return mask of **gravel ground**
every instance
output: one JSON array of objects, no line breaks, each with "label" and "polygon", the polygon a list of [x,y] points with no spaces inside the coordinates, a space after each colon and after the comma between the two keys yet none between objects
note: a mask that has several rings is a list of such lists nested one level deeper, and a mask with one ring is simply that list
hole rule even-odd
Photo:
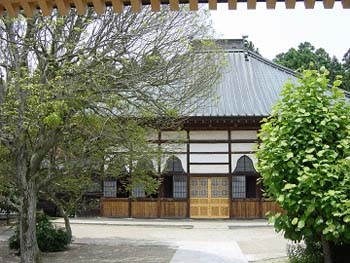
[{"label": "gravel ground", "polygon": [[[176,251],[176,249],[167,246],[157,245],[130,245],[120,244],[112,245],[109,240],[103,239],[95,239],[91,240],[87,240],[87,244],[79,243],[79,240],[71,244],[68,250],[62,252],[42,253],[43,263],[64,263],[68,262],[81,263],[100,262],[102,263],[107,262],[142,263],[168,263],[171,259]],[[0,263],[16,263],[20,262],[20,259],[16,252],[8,248],[8,244],[4,239],[0,241]],[[0,220],[0,234],[4,237],[9,237],[13,232],[5,225],[5,221]]]},{"label": "gravel ground", "polygon": [[[81,263],[99,262],[134,263],[140,262],[145,263],[168,263],[174,254],[176,250],[165,246],[139,246],[121,245],[115,246],[86,244],[72,243],[68,251],[48,253],[43,253],[43,263],[64,263],[68,262]],[[0,262],[9,263],[16,263],[20,262],[19,258],[13,251],[9,250],[6,242],[0,242]]]},{"label": "gravel ground", "polygon": [[[209,240],[216,236],[223,245],[227,245],[238,244],[242,251],[250,262],[259,263],[288,263],[285,252],[285,240],[274,233],[270,227],[254,227],[255,225],[250,222],[250,226],[230,227],[238,222],[222,222],[190,221],[193,226],[191,229],[169,227],[165,221],[167,227],[141,226],[133,225],[133,223],[141,223],[144,221],[139,221],[119,220],[115,219],[112,224],[108,224],[109,220],[86,221],[81,220],[72,224],[75,235],[74,242],[67,251],[51,253],[42,253],[43,263],[63,263],[67,262],[84,263],[96,262],[155,263],[169,263],[172,258],[181,244]],[[19,257],[15,255],[15,252],[8,249],[7,238],[11,236],[12,230],[2,224],[0,219],[0,263],[20,263]],[[162,221],[156,223],[161,225]]]}]

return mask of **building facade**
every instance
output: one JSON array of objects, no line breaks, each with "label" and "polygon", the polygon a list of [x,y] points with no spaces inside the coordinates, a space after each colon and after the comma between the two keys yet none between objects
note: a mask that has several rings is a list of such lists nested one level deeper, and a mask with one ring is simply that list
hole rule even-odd
[{"label": "building facade", "polygon": [[115,217],[172,218],[263,218],[268,211],[276,212],[280,210],[274,202],[265,198],[262,193],[263,186],[259,182],[259,175],[255,167],[256,161],[255,152],[258,141],[257,135],[261,120],[269,115],[272,106],[278,99],[282,86],[288,79],[295,81],[295,73],[245,49],[243,40],[219,40],[218,43],[223,47],[227,62],[220,80],[215,88],[216,95],[203,103],[183,122],[180,130],[162,130],[150,140],[163,149],[165,153],[161,161],[153,164],[160,177],[161,182],[158,195],[147,197],[141,186],[134,189],[131,194],[132,198],[118,194],[118,181],[104,181],[104,195],[101,199],[101,215]]}]

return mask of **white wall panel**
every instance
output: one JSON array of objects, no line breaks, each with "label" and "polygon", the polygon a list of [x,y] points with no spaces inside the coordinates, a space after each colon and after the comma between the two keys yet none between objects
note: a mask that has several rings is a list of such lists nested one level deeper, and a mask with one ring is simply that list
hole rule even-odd
[{"label": "white wall panel", "polygon": [[161,134],[161,139],[164,140],[182,141],[186,140],[187,138],[187,136],[186,131],[162,131]]},{"label": "white wall panel", "polygon": [[190,172],[193,173],[213,174],[221,173],[225,173],[225,174],[229,172],[229,166],[227,165],[206,165],[202,164],[204,165],[191,165],[190,168]]},{"label": "white wall panel", "polygon": [[158,140],[158,132],[156,131],[152,132],[150,132],[147,136],[148,140]]},{"label": "white wall panel", "polygon": [[228,162],[228,154],[191,154],[190,157],[190,162],[203,163],[219,163]]},{"label": "white wall panel", "polygon": [[255,151],[256,149],[256,145],[258,144],[254,143],[233,143],[231,146],[231,150],[232,152],[243,151]]},{"label": "white wall panel", "polygon": [[166,152],[187,152],[187,146],[186,144],[174,143],[162,143],[161,146],[162,150]]},{"label": "white wall panel", "polygon": [[254,131],[243,130],[239,131],[231,131],[231,138],[232,140],[249,139],[257,139],[257,131]]},{"label": "white wall panel", "polygon": [[190,146],[190,151],[193,152],[228,152],[228,144],[224,143],[206,143],[202,144],[196,143],[191,143]]},{"label": "white wall panel", "polygon": [[228,138],[228,131],[190,131],[190,140],[227,140]]}]

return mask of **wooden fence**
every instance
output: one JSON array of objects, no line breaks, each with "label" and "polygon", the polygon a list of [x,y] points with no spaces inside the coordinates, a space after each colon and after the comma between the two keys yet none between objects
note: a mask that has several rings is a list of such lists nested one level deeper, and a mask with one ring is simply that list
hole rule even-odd
[{"label": "wooden fence", "polygon": [[273,213],[282,212],[283,210],[273,201],[265,199],[233,199],[232,203],[231,212],[231,218],[242,219],[267,218],[266,217],[266,213],[270,211]]},{"label": "wooden fence", "polygon": [[147,218],[186,218],[187,214],[187,200],[160,199],[143,199],[133,200],[125,198],[101,198],[101,216],[110,217],[124,217]]},{"label": "wooden fence", "polygon": [[[158,199],[140,199],[134,200],[126,198],[101,198],[101,216],[108,217],[123,217],[146,218],[184,218],[188,217],[188,210],[187,212],[188,201],[186,200],[164,199],[166,198]],[[231,209],[230,218],[242,219],[265,218],[268,211],[273,213],[282,212],[282,209],[273,201],[262,199],[233,199],[231,203]]]}]

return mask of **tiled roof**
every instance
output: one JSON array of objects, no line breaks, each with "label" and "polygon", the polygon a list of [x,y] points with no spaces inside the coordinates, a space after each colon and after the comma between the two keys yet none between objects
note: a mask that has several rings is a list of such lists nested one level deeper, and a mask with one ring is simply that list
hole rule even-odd
[{"label": "tiled roof", "polygon": [[191,114],[193,116],[214,116],[218,117],[241,116],[269,116],[272,107],[279,97],[283,85],[289,79],[296,81],[296,74],[291,70],[276,64],[252,52],[240,50],[225,51],[227,58],[227,66],[225,66],[224,71],[216,87],[216,95],[204,103]]},{"label": "tiled roof", "polygon": [[189,10],[198,10],[198,3],[207,3],[210,10],[217,10],[217,3],[227,3],[227,8],[231,10],[233,9],[237,9],[237,3],[246,4],[248,9],[256,9],[257,2],[261,2],[266,3],[266,9],[275,9],[277,1],[284,3],[287,9],[294,9],[296,5],[296,2],[303,2],[306,9],[313,9],[316,1],[319,2],[323,2],[324,8],[328,9],[332,9],[335,2],[341,2],[344,9],[345,8],[350,8],[350,0],[0,0],[0,15],[5,11],[12,17],[18,16],[19,10],[24,10],[24,13],[28,16],[33,16],[37,9],[42,10],[43,14],[47,16],[52,13],[53,8],[57,8],[60,14],[65,15],[68,13],[69,8],[75,7],[80,15],[81,14],[85,13],[88,6],[93,6],[97,14],[102,14],[105,10],[105,6],[113,6],[114,12],[122,12],[125,5],[131,5],[133,10],[139,13],[143,5],[150,5],[153,12],[154,11],[159,11],[161,5],[168,5],[170,10],[179,10],[179,4],[189,4]]}]

